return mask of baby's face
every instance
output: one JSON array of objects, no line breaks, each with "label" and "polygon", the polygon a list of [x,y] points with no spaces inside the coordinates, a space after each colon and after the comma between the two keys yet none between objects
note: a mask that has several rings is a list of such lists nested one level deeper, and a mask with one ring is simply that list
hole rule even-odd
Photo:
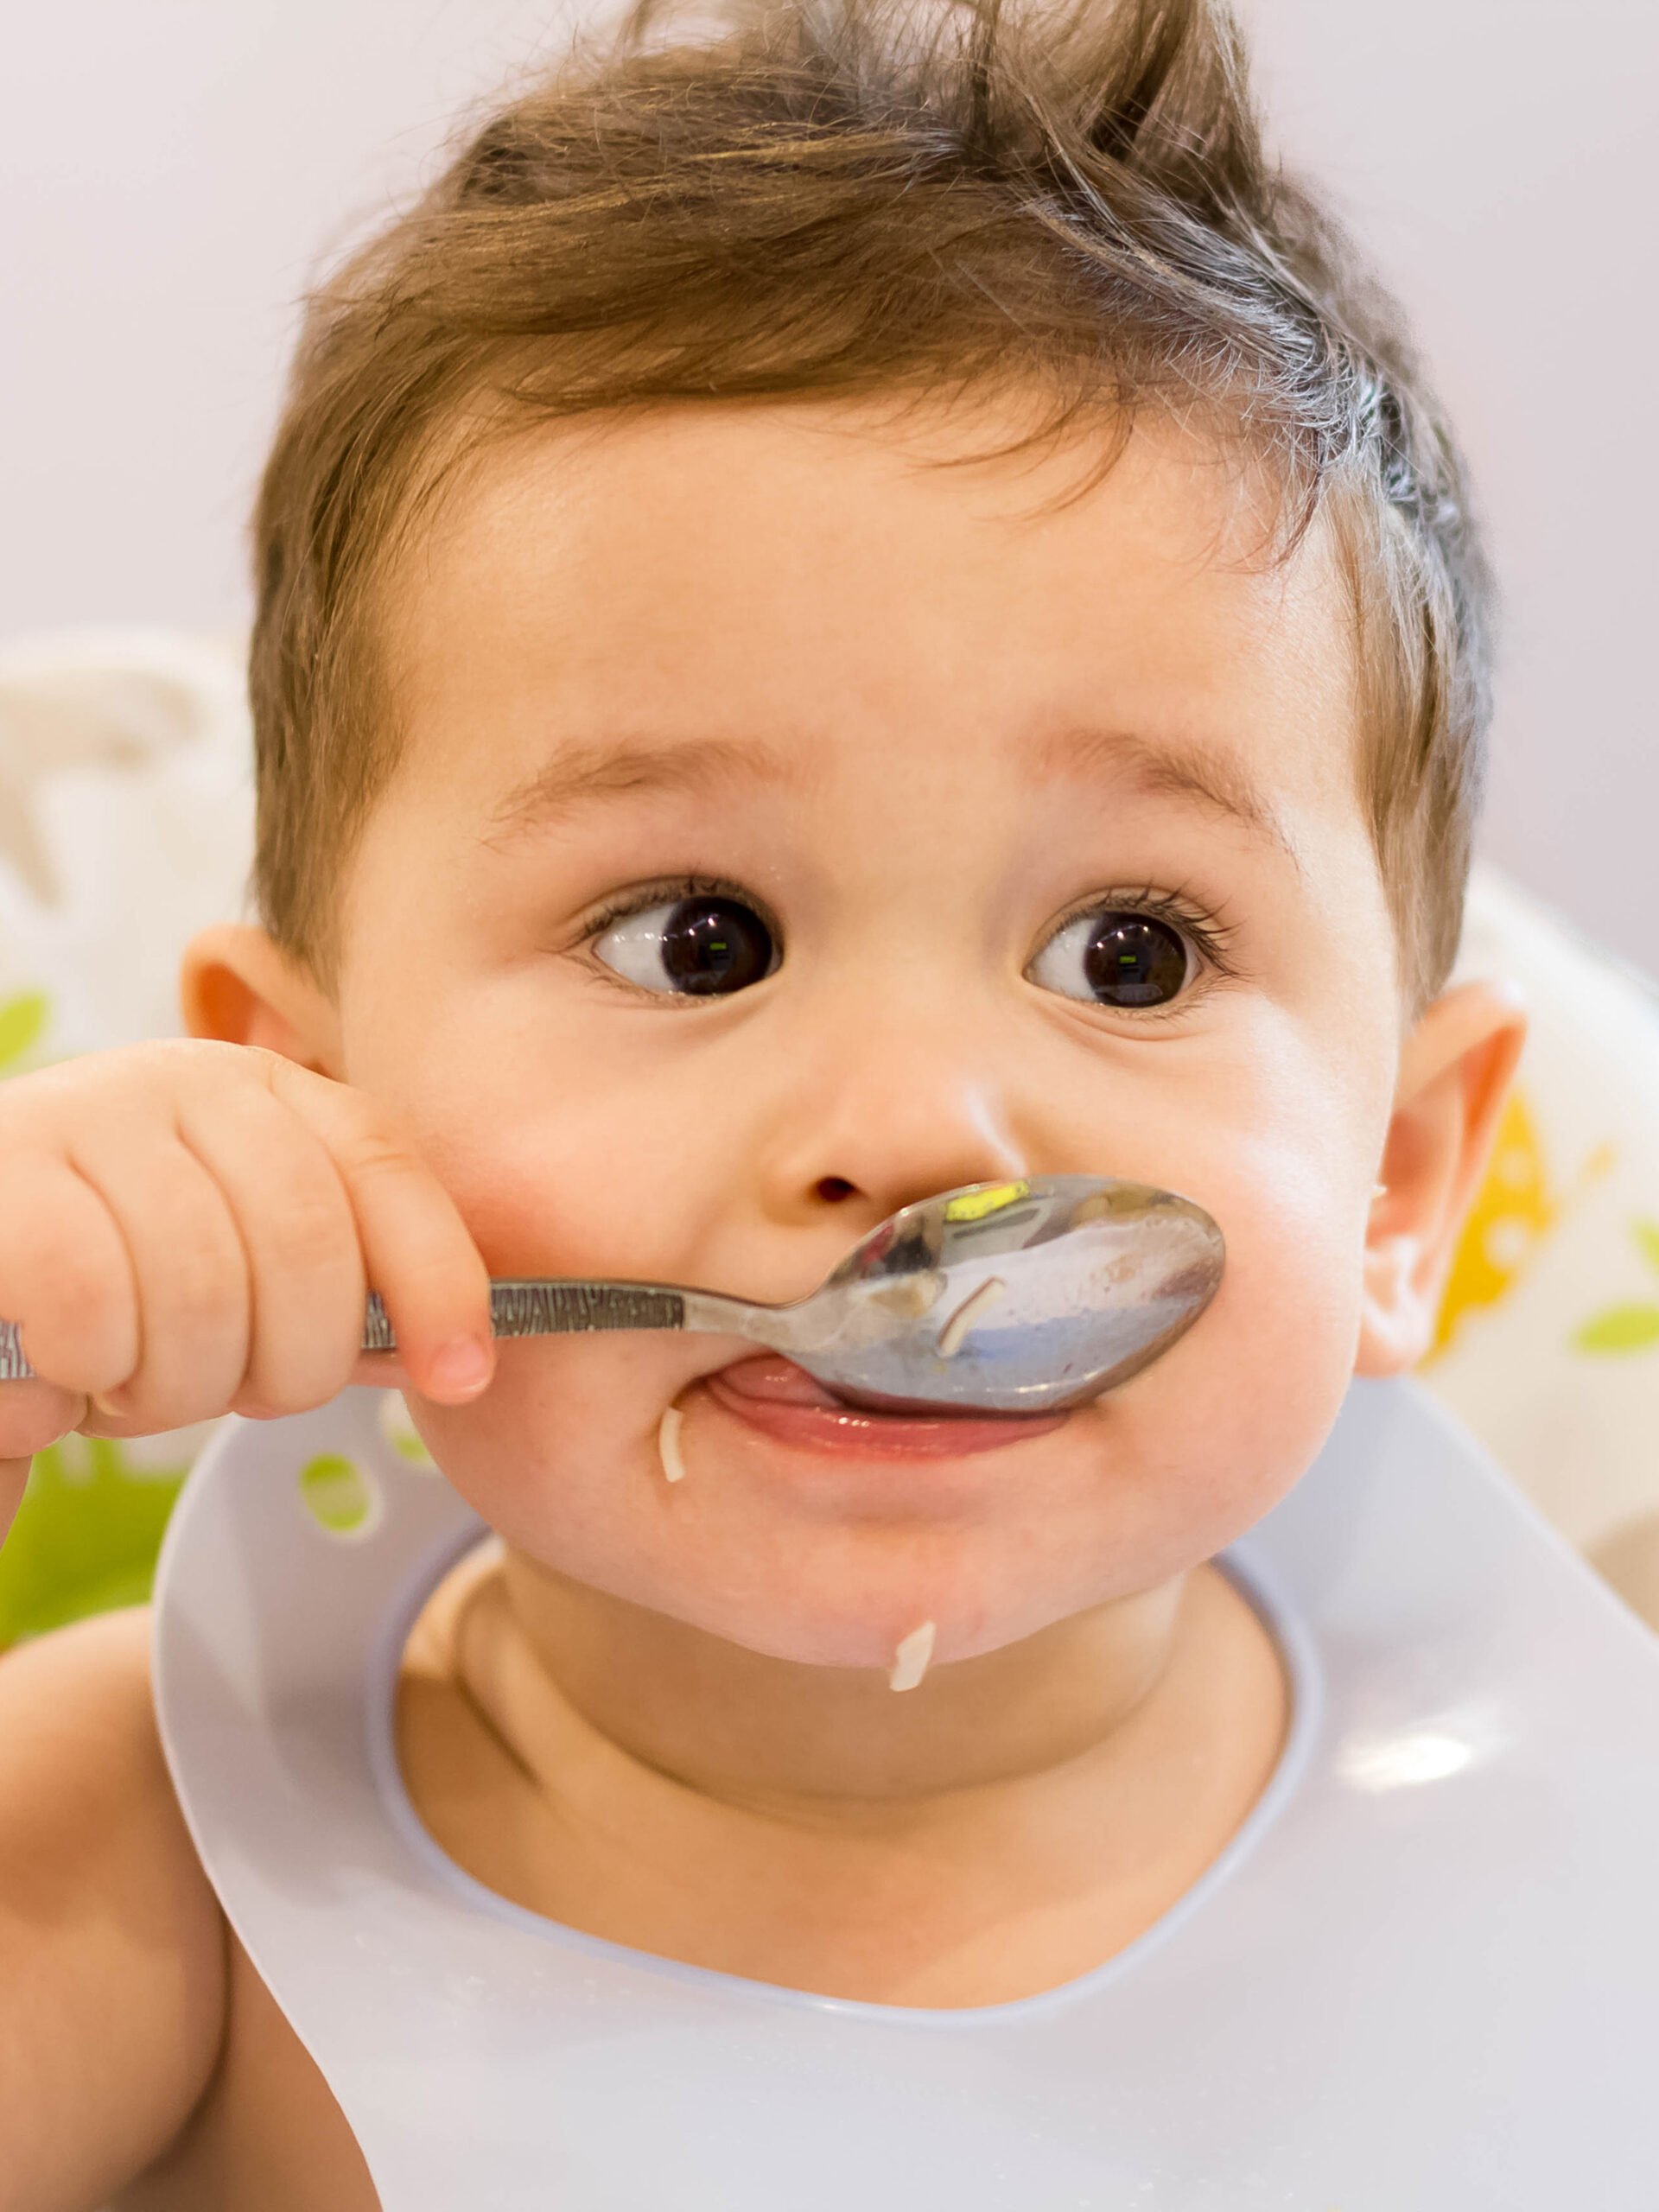
[{"label": "baby's face", "polygon": [[[416,1408],[445,1472],[512,1545],[583,1581],[767,1652],[810,1662],[882,1667],[902,1635],[933,1619],[942,1659],[992,1649],[1208,1558],[1263,1512],[1310,1463],[1355,1368],[1365,1223],[1390,1111],[1402,1027],[1389,916],[1357,798],[1353,645],[1328,547],[1317,530],[1287,566],[1252,560],[1262,531],[1211,454],[1148,430],[1082,496],[1080,455],[933,466],[986,447],[985,418],[887,429],[874,414],[804,404],[680,411],[530,436],[490,454],[397,578],[391,645],[406,753],[371,821],[344,899],[339,1072],[401,1109],[460,1203],[493,1274],[658,1279],[782,1302],[804,1295],[894,1208],[953,1185],[1027,1173],[1113,1174],[1185,1193],[1221,1224],[1228,1266],[1213,1306],[1160,1362],[1098,1403],[987,1448],[918,1452],[913,1437],[776,1405],[708,1378],[744,1356],[734,1341],[664,1334],[508,1343],[493,1389],[466,1408]],[[664,1482],[657,1432],[677,1402],[687,1478]]]}]

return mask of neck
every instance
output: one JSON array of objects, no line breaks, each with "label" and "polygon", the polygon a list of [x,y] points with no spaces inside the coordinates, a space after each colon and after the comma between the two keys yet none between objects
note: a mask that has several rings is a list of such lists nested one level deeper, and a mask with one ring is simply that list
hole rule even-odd
[{"label": "neck", "polygon": [[423,1807],[442,1841],[479,1878],[557,1920],[662,1955],[798,1988],[904,2004],[976,2005],[1053,1986],[1114,1954],[1171,1906],[1233,1834],[1271,1772],[1284,1732],[1284,1683],[1271,1643],[1242,1599],[1211,1569],[1069,1618],[1006,1650],[931,1669],[918,1689],[894,1694],[879,1674],[798,1666],[753,1654],[687,1625],[609,1598],[509,1552],[505,1573],[466,1612],[457,1648],[461,1686],[496,1746],[464,1789],[436,1763]]},{"label": "neck", "polygon": [[782,1812],[793,1806],[818,1826],[842,1806],[861,1825],[880,1804],[913,1808],[917,1801],[1016,1783],[1087,1756],[1115,1739],[1165,1676],[1175,1642],[1183,1580],[1080,1613],[1009,1649],[930,1670],[918,1689],[895,1694],[878,1672],[803,1665],[761,1656],[683,1623],[603,1594],[515,1554],[509,1556],[508,1586],[517,1624],[561,1695],[588,1726],[638,1761],[707,1797]]}]

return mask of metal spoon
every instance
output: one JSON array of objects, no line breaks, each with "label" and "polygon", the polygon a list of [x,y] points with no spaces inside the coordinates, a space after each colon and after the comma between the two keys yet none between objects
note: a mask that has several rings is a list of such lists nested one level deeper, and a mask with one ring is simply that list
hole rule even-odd
[{"label": "metal spoon", "polygon": [[[1122,1382],[1154,1360],[1194,1323],[1220,1283],[1225,1248],[1215,1221],[1193,1202],[1157,1188],[1110,1179],[1052,1177],[961,1188],[901,1209],[861,1240],[814,1294],[781,1306],[677,1286],[588,1279],[499,1281],[491,1285],[492,1325],[496,1338],[619,1330],[683,1330],[737,1337],[784,1355],[844,1400],[874,1408],[1036,1413],[1085,1402]],[[0,1321],[0,1381],[30,1376],[15,1325]],[[362,1349],[391,1351],[396,1340],[381,1300],[370,1296]]]}]

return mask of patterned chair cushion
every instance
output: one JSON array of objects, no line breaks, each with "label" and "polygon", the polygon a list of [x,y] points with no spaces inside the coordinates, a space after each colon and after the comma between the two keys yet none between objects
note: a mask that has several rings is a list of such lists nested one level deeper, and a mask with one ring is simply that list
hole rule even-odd
[{"label": "patterned chair cushion", "polygon": [[1522,984],[1531,1009],[1530,1034],[1484,1185],[1464,1229],[1424,1381],[1469,1427],[1554,1525],[1648,1618],[1659,1625],[1659,998],[1647,980],[1500,877],[1483,873],[1473,889],[1458,976],[1509,976]]},{"label": "patterned chair cushion", "polygon": [[[106,631],[54,637],[0,650],[0,1078],[104,1046],[177,1032],[176,972],[181,947],[199,925],[241,911],[251,843],[252,801],[240,644],[148,631]],[[0,1645],[92,1611],[144,1599],[170,1504],[206,1429],[118,1444],[74,1438],[38,1456],[24,1503],[0,1556]]]}]

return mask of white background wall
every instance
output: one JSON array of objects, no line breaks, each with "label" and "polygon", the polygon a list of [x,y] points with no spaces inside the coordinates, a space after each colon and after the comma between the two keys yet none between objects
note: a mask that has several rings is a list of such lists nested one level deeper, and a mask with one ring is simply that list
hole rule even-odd
[{"label": "white background wall", "polygon": [[[528,58],[563,44],[560,0],[10,0],[0,35],[0,638],[60,625],[141,620],[219,628],[245,619],[241,532],[300,294],[318,262],[428,173],[448,119]],[[1291,159],[1325,179],[1406,299],[1476,461],[1507,593],[1508,630],[1487,850],[1531,885],[1659,972],[1659,789],[1651,671],[1659,470],[1649,395],[1659,341],[1655,288],[1652,99],[1659,79],[1659,7],[1630,0],[1244,0],[1275,135]]]}]

